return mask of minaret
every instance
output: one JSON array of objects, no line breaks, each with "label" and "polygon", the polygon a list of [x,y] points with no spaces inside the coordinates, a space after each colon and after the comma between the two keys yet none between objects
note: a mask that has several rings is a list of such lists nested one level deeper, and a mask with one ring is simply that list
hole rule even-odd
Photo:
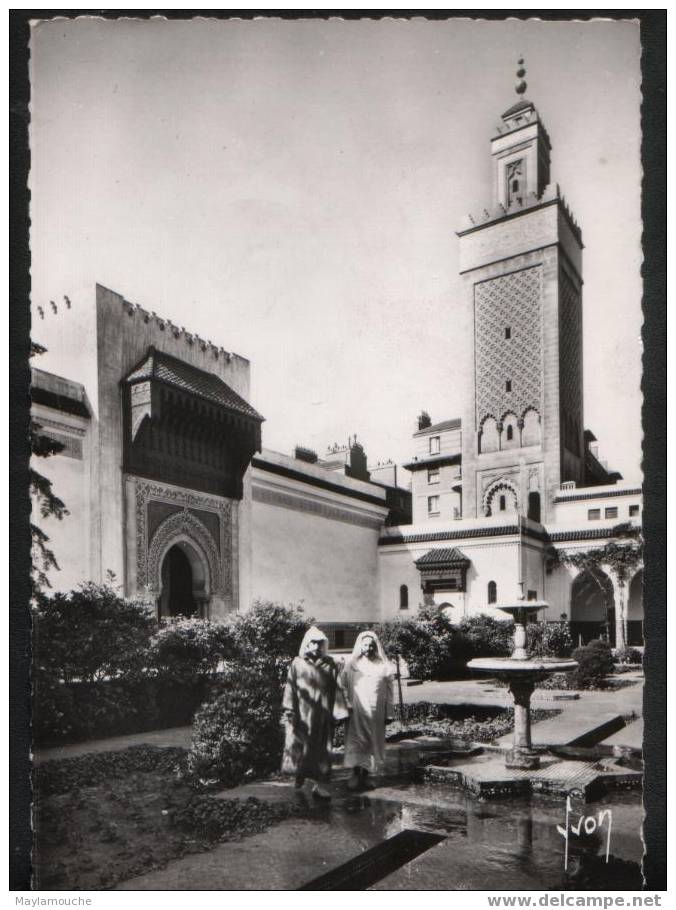
[{"label": "minaret", "polygon": [[517,513],[546,522],[561,481],[583,481],[582,324],[582,236],[557,187],[549,185],[551,142],[536,107],[526,99],[525,62],[519,58],[516,83],[517,102],[504,112],[490,147],[493,161],[493,205],[459,232],[461,272],[474,329],[470,390],[463,422],[463,492],[465,517]]}]

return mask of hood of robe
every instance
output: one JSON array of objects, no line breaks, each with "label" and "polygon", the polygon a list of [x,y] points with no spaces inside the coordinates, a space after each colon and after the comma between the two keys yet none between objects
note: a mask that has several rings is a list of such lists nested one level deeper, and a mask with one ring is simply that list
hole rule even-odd
[{"label": "hood of robe", "polygon": [[299,651],[299,657],[304,658],[310,642],[312,641],[321,640],[322,644],[321,653],[324,657],[328,651],[328,638],[320,629],[315,626],[313,626],[308,629],[303,638]]},{"label": "hood of robe", "polygon": [[376,645],[377,655],[378,659],[383,662],[389,673],[394,673],[394,669],[387,657],[384,649],[376,633],[371,631],[363,631],[357,636],[350,659],[351,663],[355,662],[362,657],[362,643],[365,638],[369,638],[373,639]]}]

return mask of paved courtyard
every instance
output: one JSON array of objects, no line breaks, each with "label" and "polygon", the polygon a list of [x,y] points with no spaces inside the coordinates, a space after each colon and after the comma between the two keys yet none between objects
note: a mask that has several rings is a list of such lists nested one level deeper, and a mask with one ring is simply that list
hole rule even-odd
[{"label": "paved courtyard", "polygon": [[[330,806],[310,806],[310,818],[290,818],[262,833],[175,860],[167,866],[120,883],[116,890],[296,890],[323,874],[354,863],[373,852],[375,866],[385,863],[370,886],[378,890],[454,890],[503,887],[529,889],[577,887],[572,879],[564,879],[562,869],[562,841],[555,828],[562,820],[562,802],[541,795],[535,803],[523,796],[482,800],[465,792],[450,781],[412,784],[407,771],[429,752],[440,752],[440,741],[426,736],[388,744],[386,773],[372,792],[356,797],[346,791],[347,772],[336,766],[332,785],[333,799]],[[634,674],[636,684],[611,692],[582,692],[572,700],[569,692],[535,692],[533,706],[561,710],[558,716],[532,726],[535,745],[567,745],[594,730],[606,745],[639,748],[642,730],[642,679]],[[640,792],[610,792],[601,803],[613,812],[613,856],[620,870],[636,870],[642,854]],[[485,706],[509,706],[509,694],[490,680],[431,683],[402,687],[403,701]],[[36,762],[144,745],[189,747],[192,727],[180,727],[37,751]],[[439,834],[439,842],[412,859],[388,870],[386,850],[399,833],[427,831]],[[222,791],[219,796],[224,799],[256,797],[271,802],[299,799],[288,781],[261,781]],[[462,774],[493,778],[504,776],[502,757],[495,751],[457,765]],[[592,773],[588,763],[562,761],[559,769],[569,781],[586,783]],[[603,737],[604,725],[612,719],[616,732]],[[584,860],[587,876],[590,863],[595,863],[594,849]],[[551,764],[546,761],[539,777],[546,778]],[[506,749],[510,734],[497,744]]]}]

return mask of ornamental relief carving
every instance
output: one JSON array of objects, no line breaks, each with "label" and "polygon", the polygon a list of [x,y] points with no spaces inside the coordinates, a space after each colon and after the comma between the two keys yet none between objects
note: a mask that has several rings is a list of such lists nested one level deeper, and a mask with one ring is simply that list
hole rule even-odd
[{"label": "ornamental relief carving", "polygon": [[475,378],[477,427],[490,415],[499,421],[509,411],[521,419],[530,408],[542,414],[542,340],[541,267],[536,266],[476,284],[474,289],[475,309]]},{"label": "ornamental relief carving", "polygon": [[[139,590],[148,587],[156,590],[159,582],[159,568],[151,560],[150,551],[153,547],[153,560],[161,558],[163,550],[159,545],[169,540],[168,534],[175,536],[183,534],[194,542],[208,560],[211,579],[212,593],[231,593],[233,585],[232,571],[233,525],[235,518],[231,501],[209,495],[135,478],[136,547],[137,557],[137,586]],[[148,517],[148,505],[152,500],[181,506],[183,511],[174,513],[161,522],[149,540]],[[218,546],[211,533],[203,523],[188,510],[192,508],[212,512],[218,516],[219,536]]]},{"label": "ornamental relief carving", "polygon": [[514,509],[518,511],[519,503],[518,486],[509,480],[502,478],[490,486],[483,495],[483,505],[484,515],[489,516],[493,515],[493,502],[496,496],[501,495],[507,495]]},{"label": "ornamental relief carving", "polygon": [[520,476],[520,469],[516,467],[508,469],[498,469],[486,472],[480,475],[481,481],[481,486],[482,494],[485,494],[486,490],[497,481],[504,481],[509,482],[518,487]]},{"label": "ornamental relief carving", "polygon": [[526,211],[521,216],[508,221],[503,221],[462,237],[460,256],[460,267],[462,271],[522,253],[533,248],[540,249],[558,240],[556,207],[549,206],[530,213]]},{"label": "ornamental relief carving", "polygon": [[566,272],[561,269],[560,276],[560,293],[559,326],[560,348],[560,400],[562,404],[563,425],[561,431],[566,445],[570,451],[577,452],[579,448],[579,439],[581,428],[582,398],[582,318],[580,294]]},{"label": "ornamental relief carving", "polygon": [[189,510],[185,509],[173,514],[160,523],[151,540],[147,556],[146,575],[151,588],[160,589],[160,580],[161,560],[172,541],[186,536],[206,560],[208,570],[209,588],[208,593],[221,593],[225,592],[223,565],[211,535],[206,527]]}]

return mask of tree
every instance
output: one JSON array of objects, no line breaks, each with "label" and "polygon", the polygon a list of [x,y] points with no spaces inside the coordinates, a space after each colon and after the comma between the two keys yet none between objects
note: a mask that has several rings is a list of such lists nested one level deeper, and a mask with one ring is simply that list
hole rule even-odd
[{"label": "tree", "polygon": [[[47,574],[50,569],[59,567],[54,553],[47,545],[51,538],[31,520],[30,526],[31,536],[31,580],[33,596],[37,597],[46,588],[51,587]],[[42,518],[54,517],[60,520],[69,514],[64,502],[53,492],[52,482],[31,465],[29,469],[30,491],[34,509],[38,509]],[[63,445],[42,432],[40,424],[31,417],[29,432],[32,456],[46,458],[63,450]],[[31,356],[44,353],[46,349],[31,341]]]}]

